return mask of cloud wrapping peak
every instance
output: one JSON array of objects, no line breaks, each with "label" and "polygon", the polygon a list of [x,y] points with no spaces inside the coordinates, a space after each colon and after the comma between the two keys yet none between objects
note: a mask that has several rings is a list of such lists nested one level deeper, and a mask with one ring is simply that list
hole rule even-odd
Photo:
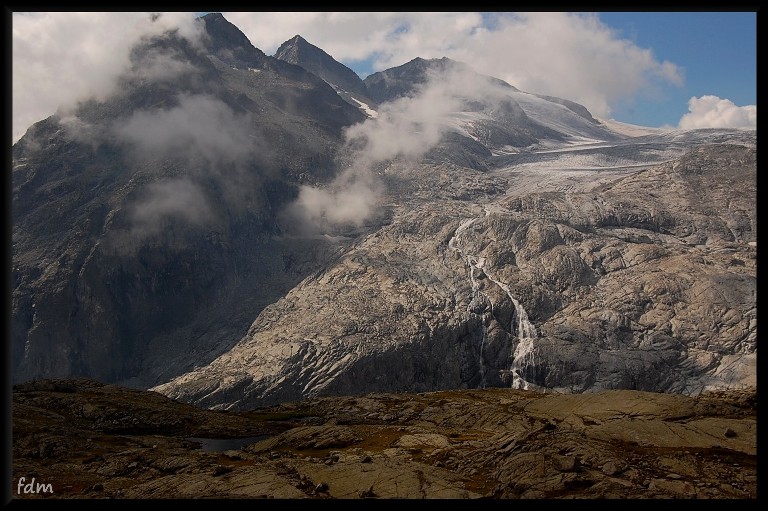
[{"label": "cloud wrapping peak", "polygon": [[402,156],[409,160],[415,160],[424,155],[439,142],[442,135],[448,128],[446,121],[451,114],[462,110],[464,100],[470,98],[475,101],[483,101],[493,98],[500,99],[504,94],[500,87],[461,63],[455,63],[443,71],[427,70],[428,80],[411,96],[402,97],[380,106],[377,117],[368,119],[347,129],[345,134],[349,143],[359,150],[359,158],[365,165]]},{"label": "cloud wrapping peak", "polygon": [[732,101],[712,95],[705,95],[698,98],[693,96],[688,103],[690,112],[682,116],[678,126],[683,129],[716,128],[739,128],[756,129],[757,117],[757,105],[736,106]]},{"label": "cloud wrapping peak", "polygon": [[340,61],[349,62],[372,60],[374,72],[400,65],[416,57],[439,58],[444,56],[471,64],[476,71],[500,78],[524,91],[561,97],[581,103],[598,117],[609,118],[612,106],[619,100],[650,92],[662,85],[683,83],[683,71],[672,62],[656,60],[652,52],[620,37],[593,14],[548,12],[540,13],[416,13],[232,13],[223,14],[241,29],[257,47],[271,54],[281,43],[298,33]]},{"label": "cloud wrapping peak", "polygon": [[19,139],[30,125],[55,113],[60,107],[69,108],[79,101],[90,98],[103,99],[113,92],[118,76],[128,69],[131,48],[143,37],[158,35],[172,29],[178,29],[179,35],[197,44],[201,31],[193,13],[164,13],[159,16],[140,12],[34,12],[30,13],[13,13],[12,32],[13,142]]},{"label": "cloud wrapping peak", "polygon": [[289,217],[302,223],[309,230],[315,228],[328,233],[351,225],[358,227],[377,214],[376,206],[385,186],[371,169],[378,163],[397,158],[412,162],[417,161],[440,142],[443,134],[451,129],[450,114],[461,110],[465,99],[485,101],[501,99],[505,94],[501,87],[463,65],[458,64],[441,71],[428,70],[428,80],[411,95],[380,105],[377,116],[348,128],[345,132],[347,146],[353,151],[353,162],[327,188],[301,187],[299,197],[288,209]]},{"label": "cloud wrapping peak", "polygon": [[[682,70],[672,63],[656,59],[652,52],[620,37],[593,14],[547,12],[541,13],[411,12],[228,12],[223,15],[242,30],[255,46],[271,55],[281,43],[299,33],[338,60],[349,63],[371,61],[373,72],[400,65],[416,57],[435,58],[447,57],[469,63],[480,73],[498,77],[525,91],[562,97],[584,104],[595,116],[609,118],[613,104],[670,84],[679,85],[683,80]],[[30,125],[53,114],[58,108],[91,97],[102,99],[112,91],[118,77],[128,66],[130,48],[143,36],[155,35],[176,27],[180,35],[194,42],[198,40],[202,24],[194,22],[195,13],[163,13],[158,17],[150,13],[88,12],[36,12],[13,14],[13,141],[17,140]]]}]

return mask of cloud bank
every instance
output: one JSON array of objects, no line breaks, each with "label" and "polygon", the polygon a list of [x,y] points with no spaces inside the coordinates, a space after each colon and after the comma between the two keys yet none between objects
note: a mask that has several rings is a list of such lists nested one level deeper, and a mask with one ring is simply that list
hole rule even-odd
[{"label": "cloud bank", "polygon": [[165,221],[180,221],[195,225],[205,225],[212,217],[212,211],[204,194],[198,185],[186,178],[180,178],[148,184],[143,197],[131,206],[130,213],[131,227],[128,236],[134,240],[156,235],[162,231]]},{"label": "cloud bank", "polygon": [[[214,208],[210,206],[207,196],[220,194],[226,207],[233,211],[239,211],[261,200],[254,190],[260,189],[259,184],[272,170],[269,162],[273,152],[266,147],[258,126],[248,113],[236,113],[224,102],[212,96],[201,94],[179,94],[175,106],[139,110],[115,122],[108,131],[108,137],[127,148],[128,161],[143,172],[161,172],[164,177],[160,184],[150,186],[147,195],[133,204],[128,239],[134,241],[157,234],[167,224],[166,220],[180,221],[199,226],[215,221]],[[184,178],[167,178],[178,172],[184,173]],[[84,132],[80,122],[78,132]]]},{"label": "cloud bank", "polygon": [[443,134],[452,127],[448,120],[452,113],[462,110],[464,100],[494,101],[505,97],[505,91],[497,85],[463,65],[458,64],[441,71],[429,71],[427,81],[412,95],[380,105],[377,116],[347,128],[345,135],[347,148],[352,151],[352,163],[326,188],[302,186],[297,200],[288,207],[288,216],[293,222],[298,221],[310,231],[316,229],[328,233],[352,226],[359,227],[376,215],[378,201],[384,189],[384,185],[372,169],[379,163],[397,158],[409,162],[416,162],[440,142]]},{"label": "cloud bank", "polygon": [[[201,33],[193,13],[165,13],[161,15],[136,12],[33,12],[29,13],[14,13],[12,17],[12,79],[13,99],[12,134],[14,142],[21,137],[29,126],[55,113],[60,107],[67,108],[82,100],[90,98],[103,99],[113,91],[119,75],[129,67],[130,48],[141,38],[160,34],[170,29],[178,29],[180,35],[195,43]],[[156,69],[159,74],[168,69]]]},{"label": "cloud bank", "polygon": [[612,106],[619,100],[650,92],[662,86],[683,84],[683,71],[671,62],[658,60],[652,52],[620,37],[593,14],[548,12],[542,13],[380,13],[248,13],[228,12],[223,15],[240,28],[257,47],[270,54],[283,42],[298,33],[339,60],[350,63],[373,59],[373,72],[400,65],[417,57],[428,59],[446,57],[468,63],[478,72],[500,78],[524,91],[563,97],[583,104],[597,117],[610,118]]},{"label": "cloud bank", "polygon": [[736,106],[732,101],[712,95],[705,95],[698,98],[693,96],[688,102],[689,112],[682,117],[678,126],[683,129],[714,128],[741,128],[756,129],[757,117],[757,105]]},{"label": "cloud bank", "polygon": [[249,119],[243,115],[237,115],[224,103],[216,98],[204,95],[191,95],[181,94],[177,106],[167,109],[142,110],[134,113],[126,120],[115,126],[114,131],[120,139],[134,146],[136,155],[140,157],[152,157],[185,155],[186,157],[203,158],[210,167],[235,164],[243,161],[250,155],[254,148]]}]

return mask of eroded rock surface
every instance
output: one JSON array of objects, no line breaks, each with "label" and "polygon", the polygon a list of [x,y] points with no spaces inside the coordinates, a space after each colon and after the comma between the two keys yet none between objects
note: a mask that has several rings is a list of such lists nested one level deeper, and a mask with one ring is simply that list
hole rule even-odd
[{"label": "eroded rock surface", "polygon": [[443,166],[393,167],[389,173],[413,184],[413,198],[395,207],[391,223],[358,241],[326,269],[305,279],[276,303],[265,308],[244,337],[233,349],[207,365],[155,388],[163,394],[209,407],[240,409],[316,395],[334,395],[381,390],[410,391],[497,386],[579,392],[621,388],[695,395],[706,389],[755,387],[756,383],[756,149],[735,144],[700,147],[675,160],[641,171],[603,177],[602,171],[580,177],[558,192],[568,174],[561,172],[557,188],[521,193],[538,175],[499,171],[471,176],[477,188],[489,190],[486,202],[455,200],[452,186],[434,188],[434,183],[450,182],[464,190],[472,186],[466,173]]},{"label": "eroded rock surface", "polygon": [[[636,498],[755,499],[757,490],[756,395],[753,391],[705,392],[696,397],[625,390],[566,395],[510,389],[491,389],[408,394],[380,394],[319,398],[243,412],[217,412],[175,402],[157,394],[82,381],[44,381],[15,386],[13,398],[13,493],[16,498],[439,498]],[[205,451],[189,437],[238,437],[268,434],[264,439],[227,451]],[[16,484],[22,478],[52,485],[53,493],[17,494]]]}]

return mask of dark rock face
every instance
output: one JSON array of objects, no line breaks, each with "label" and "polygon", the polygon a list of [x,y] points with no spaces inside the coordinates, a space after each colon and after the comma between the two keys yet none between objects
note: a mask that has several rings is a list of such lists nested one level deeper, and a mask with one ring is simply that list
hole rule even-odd
[{"label": "dark rock face", "polygon": [[[341,129],[364,118],[357,109],[344,102],[324,81],[300,68],[263,55],[239,30],[217,14],[201,18],[206,30],[202,49],[171,33],[136,47],[119,93],[104,101],[83,103],[74,116],[54,116],[33,126],[13,148],[13,327],[14,382],[46,376],[82,375],[146,386],[220,354],[237,341],[260,309],[280,297],[325,259],[326,247],[313,241],[314,252],[306,252],[306,242],[282,237],[276,214],[295,197],[298,181],[321,182],[335,173],[334,153],[341,142]],[[151,63],[173,60],[179,70],[174,76],[146,77]]]},{"label": "dark rock face", "polygon": [[295,64],[318,76],[349,93],[355,93],[367,97],[367,90],[361,78],[353,71],[334,59],[324,51],[308,42],[300,36],[296,35],[281,45],[273,56],[280,60]]},{"label": "dark rock face", "polygon": [[[756,392],[705,393],[697,397],[633,391],[613,391],[572,395],[504,389],[467,390],[414,394],[374,394],[307,400],[239,413],[197,409],[152,393],[89,381],[47,380],[15,386],[13,393],[13,496],[18,499],[63,498],[498,498],[635,498],[756,499],[757,490]],[[50,484],[52,493],[16,493],[19,480],[28,483],[34,478],[37,483]],[[263,437],[240,440],[245,443],[219,451],[205,450],[200,439],[214,439],[234,445],[238,437]]]},{"label": "dark rock face", "polygon": [[209,13],[201,18],[205,26],[205,33],[209,36],[206,42],[206,48],[215,56],[225,62],[236,67],[250,67],[261,69],[268,67],[268,58],[262,51],[254,47],[243,33],[236,27],[230,23],[219,13]]}]

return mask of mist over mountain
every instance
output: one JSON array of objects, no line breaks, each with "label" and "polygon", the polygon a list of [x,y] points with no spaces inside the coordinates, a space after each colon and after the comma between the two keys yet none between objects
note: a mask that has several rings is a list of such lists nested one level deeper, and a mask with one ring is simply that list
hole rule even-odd
[{"label": "mist over mountain", "polygon": [[14,378],[18,381],[44,375],[91,375],[107,381],[136,379],[138,385],[154,383],[163,374],[175,374],[229,348],[245,331],[254,313],[284,294],[339,245],[286,237],[276,218],[282,207],[295,199],[297,183],[322,181],[335,174],[342,129],[365,118],[359,111],[342,100],[324,81],[303,69],[269,57],[250,45],[244,35],[219,15],[208,15],[199,21],[205,25],[204,38],[193,42],[172,33],[142,42],[132,53],[132,67],[124,72],[122,89],[104,102],[83,102],[72,116],[55,115],[33,126],[13,148]]},{"label": "mist over mountain", "polygon": [[662,130],[600,120],[574,101],[527,92],[450,59],[417,59],[363,79],[297,34],[268,57],[219,13],[202,16],[198,36],[172,31],[140,41],[115,93],[103,100],[92,99],[32,126],[12,148],[13,381],[81,376],[148,389],[209,408],[240,409],[322,395],[492,387],[579,393],[607,389],[632,389],[695,395],[709,389],[756,386],[756,132],[747,130]]}]

